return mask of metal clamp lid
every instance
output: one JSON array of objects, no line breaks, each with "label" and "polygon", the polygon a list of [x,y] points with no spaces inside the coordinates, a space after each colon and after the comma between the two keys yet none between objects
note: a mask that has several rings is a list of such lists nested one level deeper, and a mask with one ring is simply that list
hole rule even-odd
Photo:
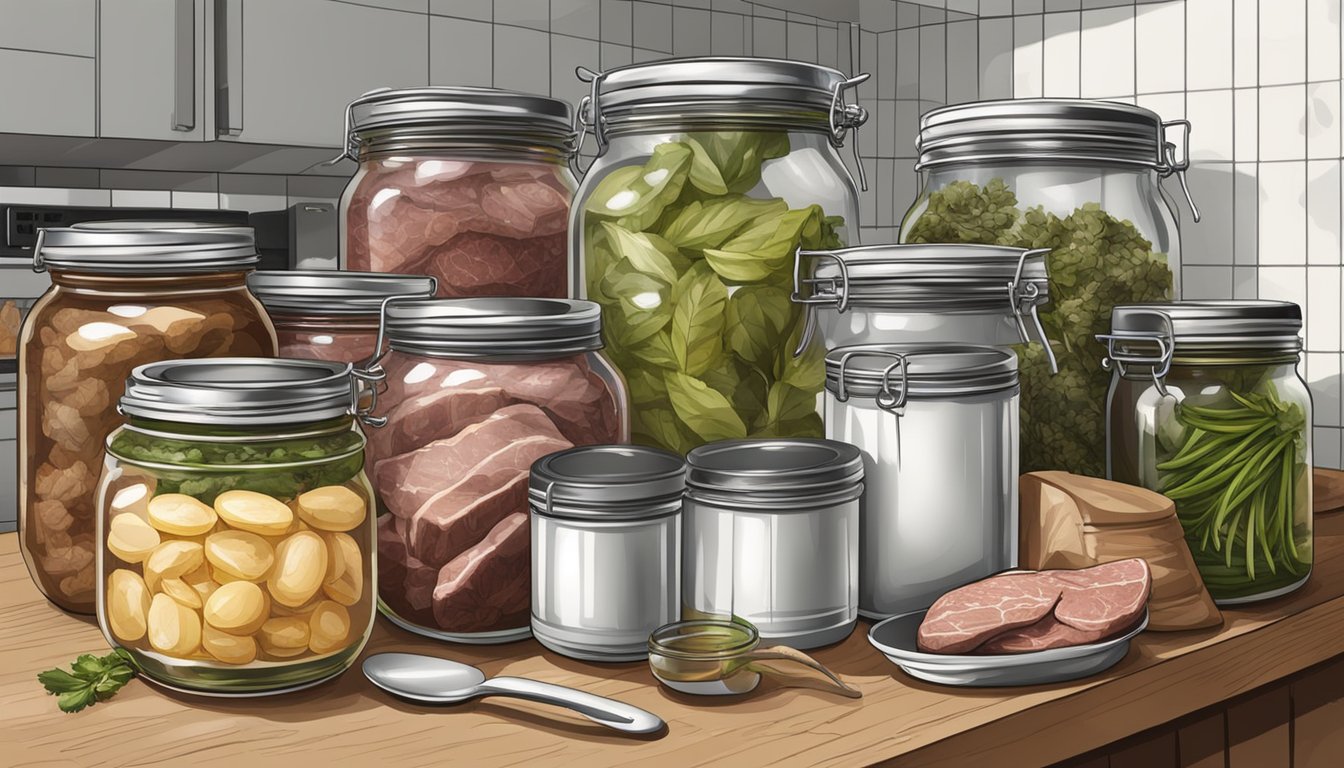
[{"label": "metal clamp lid", "polygon": [[[1170,370],[1174,354],[1175,332],[1171,317],[1165,312],[1152,310],[1148,313],[1165,327],[1151,331],[1124,331],[1096,335],[1097,340],[1107,344],[1107,355],[1101,362],[1103,370],[1115,370],[1123,377],[1130,376],[1126,365],[1147,366],[1156,389],[1161,396],[1166,397],[1169,393],[1163,382]],[[1151,345],[1155,353],[1146,354],[1132,349],[1134,345],[1142,346]]]},{"label": "metal clamp lid", "polygon": [[[848,402],[849,396],[845,373],[849,360],[856,356],[888,357],[895,361],[882,370],[880,386],[875,398],[876,404],[882,409],[899,414],[905,404],[909,387],[907,355],[890,350],[872,350],[852,349],[842,353],[838,365],[836,399],[840,402]],[[892,393],[890,377],[892,372],[897,369],[901,372],[900,385],[897,393]]]},{"label": "metal clamp lid", "polygon": [[627,520],[661,516],[680,508],[685,486],[685,462],[680,455],[650,447],[627,445],[600,445],[577,447],[547,455],[534,462],[531,468],[528,493],[531,503],[547,516],[583,519]]},{"label": "metal clamp lid", "polygon": [[[853,396],[872,397],[880,408],[901,415],[903,407],[913,400],[941,400],[1016,390],[1019,384],[1016,353],[996,347],[959,344],[862,344],[835,348],[826,355],[825,386],[838,402],[846,402]],[[885,362],[868,365],[854,363],[863,358]]]}]

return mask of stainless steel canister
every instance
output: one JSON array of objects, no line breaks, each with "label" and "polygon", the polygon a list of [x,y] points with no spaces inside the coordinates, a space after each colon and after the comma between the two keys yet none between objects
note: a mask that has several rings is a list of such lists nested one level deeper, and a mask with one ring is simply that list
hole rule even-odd
[{"label": "stainless steel canister", "polygon": [[653,630],[678,618],[680,605],[681,514],[686,465],[679,455],[652,448],[624,445],[584,446],[547,455],[533,463],[529,483],[532,541],[532,632],[538,641],[555,652],[582,660],[616,662],[647,658],[647,640]]},{"label": "stainless steel canister", "polygon": [[688,454],[683,591],[685,618],[741,619],[757,626],[764,641],[805,649],[837,642],[849,635],[857,619],[858,537],[859,503],[864,491],[864,471],[859,449],[845,443],[818,439],[756,439],[722,441],[698,447]]},{"label": "stainless steel canister", "polygon": [[1016,355],[1004,349],[963,345],[857,345],[834,349],[826,356],[826,435],[854,444],[862,451],[867,489],[860,518],[859,612],[867,618],[881,618],[926,608],[947,591],[1016,565],[1017,549],[1018,407],[1019,389]]}]

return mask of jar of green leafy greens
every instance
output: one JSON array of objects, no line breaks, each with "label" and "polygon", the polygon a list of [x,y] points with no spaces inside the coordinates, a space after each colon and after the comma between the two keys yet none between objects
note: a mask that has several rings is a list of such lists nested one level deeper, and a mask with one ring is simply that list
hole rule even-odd
[{"label": "jar of green leafy greens", "polygon": [[353,663],[369,637],[375,613],[373,493],[364,471],[364,437],[356,423],[362,391],[349,363],[276,358],[223,358],[152,363],[133,369],[119,407],[127,422],[109,435],[98,495],[97,554],[97,615],[105,637],[115,647],[126,650],[143,676],[167,688],[219,695],[259,695],[307,687],[340,674]]},{"label": "jar of green leafy greens", "polygon": [[824,377],[823,349],[817,342],[796,359],[793,355],[805,326],[801,308],[789,302],[795,250],[841,248],[855,232],[858,192],[837,151],[849,132],[865,122],[866,111],[844,100],[846,90],[866,78],[804,63],[763,59],[714,57],[658,61],[597,73],[580,71],[593,87],[576,112],[581,129],[595,136],[598,156],[584,177],[571,212],[571,254],[576,293],[603,306],[605,349],[629,383],[633,441],[682,452],[712,440],[750,437],[821,437],[818,403]]},{"label": "jar of green leafy greens", "polygon": [[[1105,351],[1095,335],[1107,333],[1111,308],[1118,304],[1169,300],[1178,295],[1179,239],[1176,209],[1159,182],[1174,173],[1185,190],[1184,172],[1189,163],[1173,140],[1179,127],[1183,145],[1188,143],[1189,122],[1163,120],[1152,111],[1124,103],[1071,99],[1027,99],[968,103],[931,110],[922,117],[917,147],[924,186],[904,219],[900,238],[902,243],[976,243],[1028,248],[1047,248],[1050,304],[1040,308],[1040,320],[1051,345],[1019,346],[1022,395],[1021,471],[1060,469],[1100,477],[1105,466],[1105,395],[1110,376],[1099,365]],[[1059,374],[1052,377],[1049,350],[1057,361]]]},{"label": "jar of green leafy greens", "polygon": [[1106,366],[1114,369],[1108,402],[1108,476],[1113,480],[1146,486],[1173,499],[1192,554],[1211,596],[1220,604],[1236,604],[1280,596],[1305,584],[1313,564],[1310,392],[1296,370],[1300,351],[1301,309],[1293,303],[1267,301],[1193,302],[1116,306],[1109,333],[1098,338],[1107,348]]}]

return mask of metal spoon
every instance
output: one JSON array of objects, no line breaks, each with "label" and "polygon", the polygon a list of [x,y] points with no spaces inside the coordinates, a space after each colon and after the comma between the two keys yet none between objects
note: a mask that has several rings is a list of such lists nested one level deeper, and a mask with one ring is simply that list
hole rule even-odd
[{"label": "metal spoon", "polygon": [[455,704],[474,698],[493,695],[514,697],[568,708],[598,723],[623,732],[639,734],[657,732],[665,723],[656,715],[625,703],[563,686],[515,677],[497,677],[488,679],[478,668],[443,658],[407,653],[383,653],[371,656],[363,662],[365,676],[378,687],[400,697],[424,703]]}]

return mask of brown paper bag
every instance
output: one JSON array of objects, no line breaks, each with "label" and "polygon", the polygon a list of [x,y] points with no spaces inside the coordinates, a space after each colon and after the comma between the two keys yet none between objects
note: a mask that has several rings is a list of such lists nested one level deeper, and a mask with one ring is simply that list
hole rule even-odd
[{"label": "brown paper bag", "polygon": [[1140,487],[1058,471],[1029,472],[1020,478],[1020,566],[1029,569],[1075,569],[1138,556],[1148,561],[1154,579],[1149,604],[1149,630],[1172,631],[1219,626],[1223,619],[1205,588],[1187,546],[1172,501],[1157,493]]}]

